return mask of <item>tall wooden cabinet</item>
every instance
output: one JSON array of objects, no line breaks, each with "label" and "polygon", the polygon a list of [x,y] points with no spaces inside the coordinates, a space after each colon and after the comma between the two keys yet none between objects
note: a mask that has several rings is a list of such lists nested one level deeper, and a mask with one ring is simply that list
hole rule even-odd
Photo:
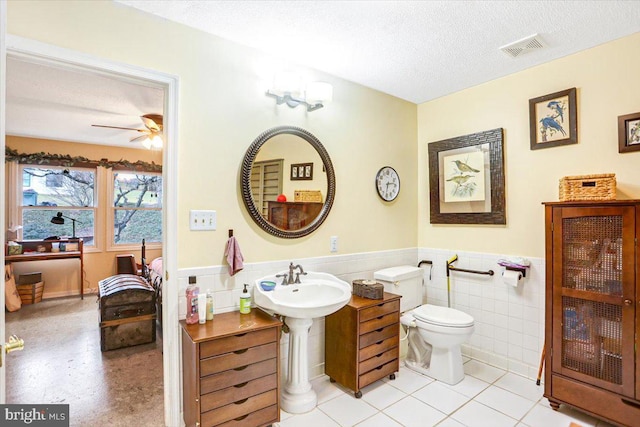
[{"label": "tall wooden cabinet", "polygon": [[640,259],[637,242],[640,231],[640,200],[594,202],[557,202],[545,204],[546,232],[546,321],[545,395],[555,410],[562,404],[567,404],[613,423],[625,426],[637,426],[640,421],[640,357],[636,356],[637,335],[640,325],[640,274],[636,274]]},{"label": "tall wooden cabinet", "polygon": [[216,314],[213,321],[208,321],[204,324],[187,324],[182,320],[183,393],[184,420],[186,426],[207,427],[251,427],[270,426],[280,418],[279,401],[280,391],[279,370],[279,345],[281,322],[258,309],[253,309],[249,315],[236,312]]}]

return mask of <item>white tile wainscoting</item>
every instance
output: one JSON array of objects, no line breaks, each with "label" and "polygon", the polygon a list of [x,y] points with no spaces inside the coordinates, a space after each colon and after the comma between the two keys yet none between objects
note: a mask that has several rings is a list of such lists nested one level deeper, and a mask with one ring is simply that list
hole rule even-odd
[{"label": "white tile wainscoting", "polygon": [[[397,250],[308,258],[300,258],[258,263],[245,263],[243,271],[231,277],[227,265],[184,269],[179,269],[179,318],[184,319],[186,312],[185,290],[190,276],[196,276],[197,284],[201,290],[213,289],[214,295],[215,313],[239,310],[239,297],[245,282],[252,290],[255,279],[288,269],[289,262],[302,265],[305,271],[318,271],[332,274],[349,283],[356,279],[371,278],[376,270],[399,265],[417,265],[419,260],[429,260],[433,262],[432,267],[423,264],[425,301],[436,305],[447,306],[446,260],[457,254],[459,260],[454,264],[459,267],[481,270],[494,269],[494,276],[484,276],[459,272],[451,272],[451,305],[474,316],[476,329],[469,342],[463,346],[463,355],[532,379],[536,379],[544,335],[544,259],[530,257],[531,265],[526,276],[515,289],[502,283],[502,268],[496,263],[506,255],[476,253],[424,248],[411,248]],[[309,338],[310,377],[315,378],[324,374],[324,318],[314,319]],[[284,333],[281,342],[282,370],[284,375],[287,364],[288,335]]]}]

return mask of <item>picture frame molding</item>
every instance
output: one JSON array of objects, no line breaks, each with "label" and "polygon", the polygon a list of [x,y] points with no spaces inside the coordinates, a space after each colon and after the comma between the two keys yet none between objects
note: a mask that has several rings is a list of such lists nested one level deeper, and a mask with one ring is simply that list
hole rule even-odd
[{"label": "picture frame molding", "polygon": [[[452,138],[428,144],[429,179],[430,197],[430,224],[493,224],[506,225],[505,205],[505,185],[503,135],[503,128],[497,128],[491,130]],[[485,185],[490,185],[491,203],[491,212],[455,213],[443,213],[440,209],[440,184],[439,153],[482,144],[489,144],[489,157],[490,179]]]},{"label": "picture frame molding", "polygon": [[291,164],[290,169],[290,180],[294,181],[307,180],[313,180],[313,161],[308,163],[299,163]]},{"label": "picture frame molding", "polygon": [[640,143],[634,144],[629,145],[628,136],[628,123],[632,121],[640,121],[640,112],[624,115],[618,117],[618,138],[619,146],[618,153],[625,153],[629,152],[640,151]]},{"label": "picture frame molding", "polygon": [[[577,113],[577,91],[575,87],[569,89],[538,97],[529,100],[530,144],[530,149],[533,150],[548,148],[579,143],[578,142]],[[537,136],[539,128],[539,122],[535,108],[537,104],[559,98],[564,96],[568,96],[569,106],[569,115],[568,113],[569,124],[568,128],[569,132],[569,137],[552,141],[539,143],[537,140]]]}]

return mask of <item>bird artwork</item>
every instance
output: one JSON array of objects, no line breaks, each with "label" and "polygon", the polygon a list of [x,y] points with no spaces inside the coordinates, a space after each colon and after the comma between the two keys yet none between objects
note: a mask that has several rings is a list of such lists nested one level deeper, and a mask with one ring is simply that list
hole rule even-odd
[{"label": "bird artwork", "polygon": [[476,184],[472,182],[470,183],[466,183],[469,179],[473,178],[473,175],[457,175],[445,180],[448,182],[454,182],[456,185],[452,191],[452,196],[456,196],[463,197],[467,194],[471,195],[475,190]]},{"label": "bird artwork", "polygon": [[546,107],[549,111],[546,116],[539,120],[540,126],[540,137],[542,142],[546,142],[550,139],[555,139],[556,133],[559,135],[566,136],[567,134],[563,126],[566,107],[565,101],[553,100],[548,103]]},{"label": "bird artwork", "polygon": [[628,143],[629,145],[640,144],[640,121],[638,121],[634,123],[636,124],[630,127],[629,132],[629,136]]},{"label": "bird artwork", "polygon": [[457,168],[461,173],[466,172],[472,172],[476,173],[481,172],[478,170],[473,168],[466,163],[459,160],[454,160],[453,163],[455,163]]},{"label": "bird artwork", "polygon": [[476,200],[484,200],[484,153],[481,149],[448,156],[445,159],[444,185],[445,189],[444,196],[445,202],[466,202]]},{"label": "bird artwork", "polygon": [[564,111],[564,107],[563,103],[556,101],[550,101],[546,106],[556,112],[557,116],[559,117],[561,122],[564,122],[564,117],[563,115]]}]

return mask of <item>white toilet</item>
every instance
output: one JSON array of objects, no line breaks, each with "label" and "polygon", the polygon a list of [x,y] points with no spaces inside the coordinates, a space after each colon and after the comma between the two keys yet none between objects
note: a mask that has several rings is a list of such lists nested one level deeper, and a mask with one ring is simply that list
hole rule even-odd
[{"label": "white toilet", "polygon": [[455,309],[427,304],[422,304],[422,275],[424,270],[410,266],[400,266],[380,270],[374,273],[374,279],[383,284],[386,292],[401,295],[401,324],[408,328],[409,349],[405,363],[408,368],[429,376],[450,385],[458,384],[464,377],[463,365],[461,353],[461,345],[470,337],[474,330],[474,317]]}]

